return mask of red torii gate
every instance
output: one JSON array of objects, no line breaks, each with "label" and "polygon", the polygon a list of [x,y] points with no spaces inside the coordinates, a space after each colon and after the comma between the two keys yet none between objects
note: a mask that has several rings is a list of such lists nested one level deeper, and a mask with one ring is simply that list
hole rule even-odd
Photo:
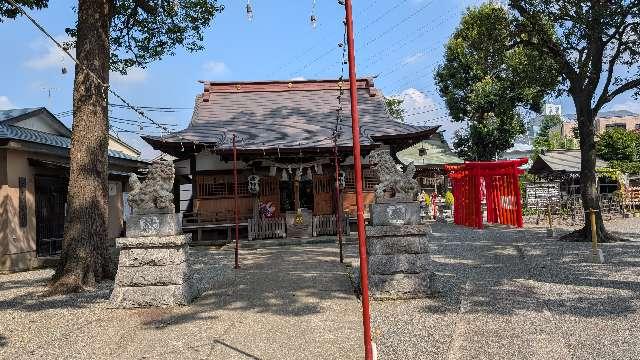
[{"label": "red torii gate", "polygon": [[519,176],[525,172],[518,167],[528,163],[527,157],[522,159],[487,162],[466,162],[460,165],[446,165],[445,168],[452,183],[453,193],[455,201],[454,210],[454,224],[483,229],[483,222],[482,199],[486,198],[487,216],[487,222],[522,227],[523,223],[521,194],[519,183]]}]

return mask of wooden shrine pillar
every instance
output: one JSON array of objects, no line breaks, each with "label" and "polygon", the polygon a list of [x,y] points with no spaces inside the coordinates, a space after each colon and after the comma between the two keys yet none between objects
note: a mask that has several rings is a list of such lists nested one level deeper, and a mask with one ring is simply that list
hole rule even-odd
[{"label": "wooden shrine pillar", "polygon": [[294,210],[296,211],[301,208],[300,207],[300,180],[297,176],[293,175],[292,174],[293,179],[293,183],[294,203]]}]

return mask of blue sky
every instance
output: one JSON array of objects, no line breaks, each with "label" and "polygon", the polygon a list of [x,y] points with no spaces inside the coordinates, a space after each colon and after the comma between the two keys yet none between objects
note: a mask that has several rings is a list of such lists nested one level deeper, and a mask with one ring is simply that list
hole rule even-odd
[{"label": "blue sky", "polygon": [[[190,53],[177,49],[176,55],[151,64],[145,69],[132,69],[127,76],[113,74],[111,78],[112,87],[132,103],[141,106],[188,108],[168,113],[148,113],[154,120],[175,125],[175,129],[182,129],[188,124],[195,96],[203,90],[198,80],[240,80],[337,78],[341,72],[339,43],[343,35],[343,10],[335,0],[316,0],[318,25],[315,30],[309,25],[313,0],[251,0],[255,18],[250,23],[245,15],[246,0],[222,0],[226,8],[205,33],[205,51]],[[434,88],[432,72],[442,58],[443,47],[467,6],[478,4],[479,0],[354,0],[358,76],[379,75],[375,82],[385,95],[402,94],[409,113],[420,113],[407,118],[411,123],[443,125],[449,138],[457,125],[449,124],[442,102]],[[72,109],[73,65],[23,17],[13,21],[0,22],[0,38],[5,54],[0,60],[0,108],[47,106],[54,114]],[[55,36],[64,39],[64,28],[73,24],[75,14],[72,9],[75,1],[51,0],[49,8],[31,13]],[[153,154],[137,134],[121,133],[121,137],[142,150],[145,157]],[[638,111],[640,106],[628,97],[621,97],[610,108],[625,108]],[[119,127],[141,133],[158,134],[159,130],[151,126],[144,126],[142,132],[137,126],[113,123]],[[134,121],[139,120],[133,111],[115,109],[111,116]],[[565,113],[573,112],[571,102],[567,99],[559,99]],[[60,119],[70,126],[71,117],[67,116]],[[70,69],[66,75],[61,74],[62,65]]]}]

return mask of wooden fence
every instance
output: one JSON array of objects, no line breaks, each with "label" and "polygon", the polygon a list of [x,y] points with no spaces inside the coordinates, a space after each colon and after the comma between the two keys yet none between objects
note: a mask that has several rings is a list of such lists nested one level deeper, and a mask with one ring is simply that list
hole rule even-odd
[{"label": "wooden fence", "polygon": [[[335,215],[322,215],[318,216],[313,216],[313,224],[312,228],[313,236],[328,235],[337,235],[337,223]],[[349,234],[349,225],[347,216],[343,216],[342,219],[343,223],[342,228],[344,234]]]},{"label": "wooden fence", "polygon": [[276,218],[262,219],[248,219],[248,240],[262,239],[286,238],[286,222],[284,217],[274,217]]}]

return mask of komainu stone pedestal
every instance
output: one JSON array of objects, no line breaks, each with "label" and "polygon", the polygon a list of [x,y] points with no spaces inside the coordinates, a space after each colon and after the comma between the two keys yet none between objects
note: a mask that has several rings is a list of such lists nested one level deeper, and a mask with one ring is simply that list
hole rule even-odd
[{"label": "komainu stone pedestal", "polygon": [[172,192],[175,172],[173,162],[166,160],[156,160],[149,168],[146,179],[142,184],[134,173],[129,178],[130,191],[128,201],[133,213],[127,220],[126,232],[128,237],[116,239],[116,245],[120,250],[119,260],[114,289],[111,295],[111,301],[114,306],[125,308],[148,307],[166,307],[189,304],[196,295],[192,282],[192,275],[188,260],[188,246],[191,240],[191,234],[182,234],[180,214],[175,214]]},{"label": "komainu stone pedestal", "polygon": [[188,261],[188,244],[191,239],[191,234],[177,234],[168,236],[153,236],[117,239],[116,243],[120,250],[120,255],[114,290],[111,295],[111,301],[115,306],[125,308],[148,307],[166,307],[189,304],[193,297],[191,278],[191,273]]},{"label": "komainu stone pedestal", "polygon": [[426,297],[434,294],[433,274],[427,235],[427,225],[405,225],[397,226],[391,225],[389,226],[368,226],[366,230],[369,280],[369,293],[371,298],[376,300],[395,299],[406,299]]}]

